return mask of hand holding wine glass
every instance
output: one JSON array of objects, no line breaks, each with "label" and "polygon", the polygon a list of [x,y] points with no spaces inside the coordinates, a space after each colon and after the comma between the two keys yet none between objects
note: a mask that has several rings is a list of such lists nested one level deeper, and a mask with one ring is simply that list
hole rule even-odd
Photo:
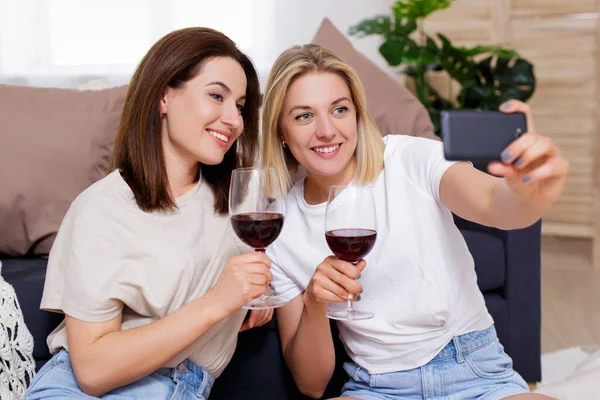
[{"label": "hand holding wine glass", "polygon": [[253,252],[230,257],[221,275],[211,290],[212,296],[216,298],[218,302],[223,308],[227,316],[238,310],[248,302],[260,296],[264,293],[265,286],[269,284],[272,278],[270,267],[270,260],[264,253],[258,252]]},{"label": "hand holding wine glass", "polygon": [[[351,185],[337,185],[331,187],[327,205],[325,221],[326,240],[330,249],[339,259],[355,265],[372,250],[375,244],[377,233],[374,201],[371,186]],[[354,293],[348,290],[347,306],[346,310],[328,312],[327,316],[332,319],[345,320],[359,320],[373,318],[374,314],[368,311],[355,309],[353,305]]]},{"label": "hand holding wine glass", "polygon": [[309,283],[305,292],[305,304],[312,303],[343,302],[347,302],[349,295],[357,296],[362,290],[362,286],[357,280],[366,265],[365,261],[361,260],[355,265],[345,261],[341,260],[335,256],[329,256],[322,262],[317,267]]},{"label": "hand holding wine glass", "polygon": [[[284,218],[284,202],[277,176],[273,168],[240,168],[233,171],[231,181],[229,204],[230,218],[234,232],[245,243],[259,252],[263,252],[278,236],[283,226]],[[265,292],[263,295],[247,303],[243,308],[250,309],[262,309],[279,307],[288,303],[289,299],[283,297],[269,296]]]}]

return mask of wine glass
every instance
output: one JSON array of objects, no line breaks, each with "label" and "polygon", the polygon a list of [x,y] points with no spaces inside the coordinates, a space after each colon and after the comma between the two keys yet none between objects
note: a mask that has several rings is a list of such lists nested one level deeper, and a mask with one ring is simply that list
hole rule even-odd
[{"label": "wine glass", "polygon": [[[266,168],[242,168],[236,169],[232,172],[229,201],[230,220],[235,233],[244,243],[258,251],[264,252],[266,248],[279,236],[284,220],[284,202],[277,176],[274,167]],[[249,309],[263,309],[280,307],[288,303],[290,299],[279,296],[270,296],[266,293],[248,303],[242,308]]]},{"label": "wine glass", "polygon": [[[371,251],[375,243],[377,234],[374,199],[371,186],[352,184],[350,185],[336,185],[331,187],[327,204],[325,221],[326,239],[328,245],[332,252],[340,259],[351,263],[355,265]],[[329,318],[339,320],[361,320],[373,318],[374,314],[368,311],[354,309],[353,294],[349,293],[346,309],[330,311],[326,314]]]}]

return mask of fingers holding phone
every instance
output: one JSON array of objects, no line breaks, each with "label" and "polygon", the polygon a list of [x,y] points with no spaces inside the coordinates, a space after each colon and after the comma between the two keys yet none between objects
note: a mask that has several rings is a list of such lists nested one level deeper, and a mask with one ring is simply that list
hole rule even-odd
[{"label": "fingers holding phone", "polygon": [[530,107],[519,100],[511,100],[501,105],[500,112],[488,111],[443,111],[441,117],[442,138],[445,158],[449,160],[470,161],[481,169],[487,168],[487,171],[493,175],[505,177],[507,182],[513,191],[536,205],[545,206],[555,201],[564,189],[564,182],[569,170],[569,163],[561,154],[556,144],[536,131]]},{"label": "fingers holding phone", "polygon": [[513,100],[503,104],[500,109],[506,113],[523,113],[527,120],[528,132],[512,142],[505,148],[501,155],[501,162],[492,162],[488,168],[489,172],[495,175],[506,177],[508,185],[519,195],[540,206],[547,206],[556,200],[563,191],[565,181],[569,171],[569,163],[561,154],[555,143],[549,138],[539,134],[535,130],[531,109],[525,104],[519,101]]}]

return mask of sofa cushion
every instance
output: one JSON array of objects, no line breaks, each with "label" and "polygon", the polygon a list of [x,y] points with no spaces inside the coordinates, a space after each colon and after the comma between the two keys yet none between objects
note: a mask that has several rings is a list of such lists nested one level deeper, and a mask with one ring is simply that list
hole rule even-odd
[{"label": "sofa cushion", "polygon": [[508,325],[508,302],[498,293],[489,292],[484,295],[485,302],[488,310],[493,319],[498,338],[501,343],[506,349],[509,354],[509,347]]},{"label": "sofa cushion", "polygon": [[232,359],[223,372],[216,381],[211,391],[210,398],[218,400],[223,399],[231,400],[244,399],[298,399],[303,397],[297,389],[283,357],[281,346],[277,329],[276,316],[274,315],[272,320],[264,326],[247,330],[239,334],[237,347]]},{"label": "sofa cushion", "polygon": [[16,256],[27,254],[44,255],[48,254],[61,221],[74,198],[87,187],[105,175],[112,148],[126,88],[122,87],[97,91],[85,91],[0,85],[0,183],[0,253]]},{"label": "sofa cushion", "polygon": [[7,282],[12,285],[15,290],[23,315],[25,323],[32,335],[34,340],[34,345],[33,356],[37,363],[41,360],[45,360],[49,359],[50,355],[46,342],[47,337],[63,319],[63,315],[40,310],[40,305],[47,265],[47,260],[40,258],[4,258],[0,260],[2,263],[2,275]]},{"label": "sofa cushion", "polygon": [[426,137],[436,139],[431,121],[425,108],[420,102],[406,87],[382,70],[364,55],[355,49],[350,42],[332,23],[329,19],[325,18],[322,22],[312,42],[333,51],[337,56],[352,67],[358,75],[365,88],[367,101],[367,108],[374,121],[383,135],[392,134],[403,134]]},{"label": "sofa cushion", "polygon": [[479,287],[482,292],[498,289],[504,286],[505,280],[505,251],[503,243],[500,239],[489,234],[479,232],[462,230],[461,232],[474,259],[478,282]]}]

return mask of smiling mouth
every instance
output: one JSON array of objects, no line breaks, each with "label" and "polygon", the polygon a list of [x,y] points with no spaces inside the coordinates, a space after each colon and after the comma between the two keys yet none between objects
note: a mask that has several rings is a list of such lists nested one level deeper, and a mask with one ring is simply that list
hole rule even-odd
[{"label": "smiling mouth", "polygon": [[312,150],[318,153],[328,154],[333,152],[339,148],[341,144],[336,144],[331,146],[325,147],[314,147],[310,150]]},{"label": "smiling mouth", "polygon": [[224,135],[217,132],[212,131],[207,129],[207,131],[209,134],[210,135],[224,142],[224,143],[228,143],[229,139],[228,137]]}]

